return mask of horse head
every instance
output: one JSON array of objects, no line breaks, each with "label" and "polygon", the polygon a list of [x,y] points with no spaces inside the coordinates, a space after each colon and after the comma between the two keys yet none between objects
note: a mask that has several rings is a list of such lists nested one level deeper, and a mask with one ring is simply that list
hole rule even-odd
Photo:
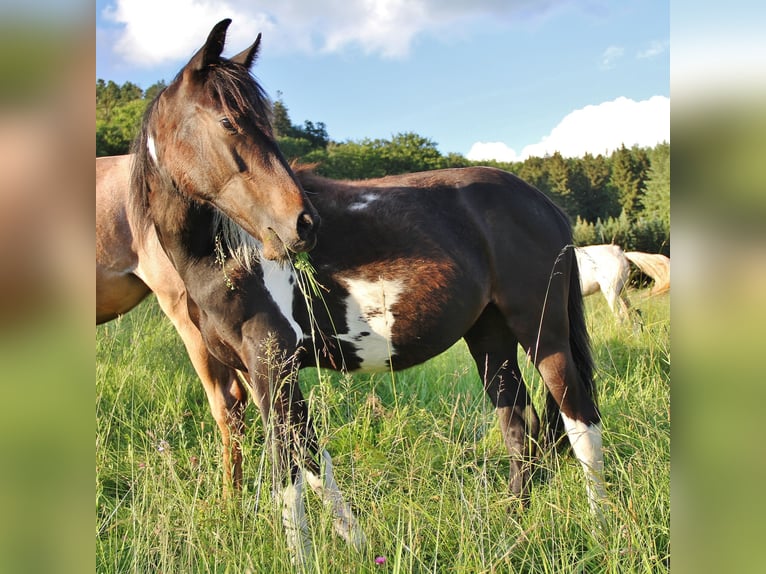
[{"label": "horse head", "polygon": [[270,106],[266,95],[250,73],[250,68],[258,55],[260,34],[250,47],[230,59],[221,57],[230,19],[224,19],[213,28],[204,44],[158,97],[147,112],[140,145],[168,182],[190,201],[212,205],[261,244],[261,253],[268,259],[283,259],[290,252],[308,251],[315,246],[319,217],[277,146],[270,122]]}]

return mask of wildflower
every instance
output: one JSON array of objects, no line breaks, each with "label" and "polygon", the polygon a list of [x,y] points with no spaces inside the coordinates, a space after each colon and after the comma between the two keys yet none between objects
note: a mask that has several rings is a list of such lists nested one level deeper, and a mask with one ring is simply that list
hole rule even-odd
[{"label": "wildflower", "polygon": [[377,556],[375,559],[375,563],[378,565],[382,565],[386,563],[386,557],[384,556]]}]

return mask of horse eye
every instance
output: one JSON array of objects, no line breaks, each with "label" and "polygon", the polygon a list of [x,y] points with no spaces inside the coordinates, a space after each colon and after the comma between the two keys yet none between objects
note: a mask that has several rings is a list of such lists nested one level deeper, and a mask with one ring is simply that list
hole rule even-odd
[{"label": "horse eye", "polygon": [[232,133],[234,133],[237,131],[235,127],[228,118],[225,117],[220,120],[220,124],[224,127],[223,128]]}]

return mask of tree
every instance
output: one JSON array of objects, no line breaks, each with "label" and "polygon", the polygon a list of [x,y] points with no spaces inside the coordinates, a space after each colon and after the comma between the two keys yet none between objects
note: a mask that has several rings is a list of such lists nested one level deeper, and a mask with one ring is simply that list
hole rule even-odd
[{"label": "tree", "polygon": [[545,164],[547,187],[547,192],[551,197],[571,218],[575,218],[578,212],[578,206],[571,188],[571,184],[570,179],[572,175],[569,164],[563,157],[560,152],[556,151],[553,155],[545,158]]},{"label": "tree", "polygon": [[634,219],[642,207],[640,200],[643,191],[649,165],[648,157],[644,151],[636,147],[628,150],[624,145],[612,154],[612,167],[610,181],[611,185],[617,190],[619,201],[623,211],[630,220]]},{"label": "tree", "polygon": [[386,175],[400,174],[435,169],[439,167],[442,158],[436,143],[429,139],[412,132],[398,133],[390,140],[377,140],[376,145],[380,151],[382,161]]},{"label": "tree", "polygon": [[111,116],[114,109],[120,102],[120,87],[113,81],[105,82],[101,79],[98,79],[96,85],[96,107],[97,119],[101,119],[107,123],[111,121]]},{"label": "tree", "polygon": [[272,122],[272,127],[276,137],[296,137],[293,128],[289,115],[288,108],[281,99],[281,92],[277,91],[277,100],[273,103],[272,110],[273,115]]},{"label": "tree", "polygon": [[583,158],[576,161],[579,168],[579,173],[583,179],[582,184],[574,190],[578,201],[579,215],[587,221],[594,222],[599,219],[605,219],[619,215],[621,207],[612,187],[609,185],[610,169],[607,159],[601,154],[594,156],[586,152]]},{"label": "tree", "polygon": [[119,155],[129,153],[131,143],[136,136],[145,110],[148,102],[142,99],[137,99],[116,107],[111,115],[110,121],[96,120],[96,156]]},{"label": "tree", "polygon": [[153,101],[160,92],[164,90],[167,86],[164,80],[162,80],[153,84],[146,89],[144,93],[144,99],[149,102]]},{"label": "tree", "polygon": [[655,219],[663,223],[666,229],[670,230],[670,145],[666,142],[656,146],[650,156],[651,165],[649,170],[645,193],[641,201],[643,206],[644,213],[646,217]]},{"label": "tree", "polygon": [[522,163],[517,174],[524,180],[542,191],[548,191],[547,174],[545,167],[544,159],[540,157],[530,157]]},{"label": "tree", "polygon": [[306,161],[306,156],[317,150],[323,150],[328,146],[330,139],[324,122],[315,123],[309,120],[304,121],[303,126],[294,125],[290,118],[288,109],[281,98],[281,92],[277,92],[278,98],[272,106],[272,126],[282,153],[290,160],[299,159]]}]

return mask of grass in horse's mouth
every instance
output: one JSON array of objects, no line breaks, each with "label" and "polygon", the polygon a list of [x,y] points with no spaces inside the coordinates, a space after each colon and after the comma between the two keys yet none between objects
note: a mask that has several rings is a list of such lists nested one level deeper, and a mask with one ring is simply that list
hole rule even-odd
[{"label": "grass in horse's mouth", "polygon": [[305,298],[306,293],[303,288],[308,288],[308,290],[314,297],[321,297],[321,290],[323,287],[318,281],[316,277],[316,270],[311,262],[308,252],[302,252],[293,255],[293,264],[295,269],[299,276],[299,282]]}]

